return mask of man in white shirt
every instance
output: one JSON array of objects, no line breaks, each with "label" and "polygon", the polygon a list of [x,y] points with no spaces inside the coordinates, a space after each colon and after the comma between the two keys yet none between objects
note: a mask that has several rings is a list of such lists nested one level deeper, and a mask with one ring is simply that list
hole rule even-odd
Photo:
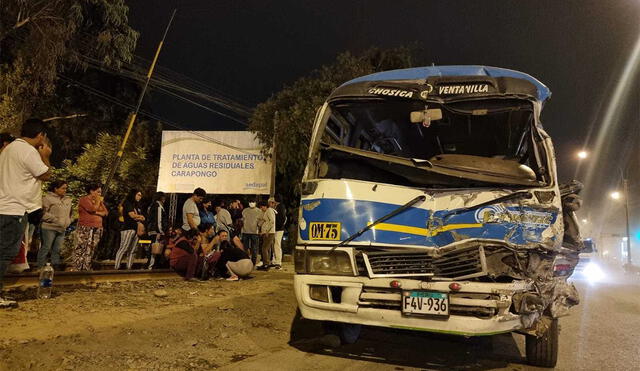
[{"label": "man in white shirt", "polygon": [[201,188],[196,188],[193,193],[191,197],[184,202],[182,211],[183,215],[183,224],[182,229],[186,231],[192,229],[196,229],[200,223],[200,215],[198,207],[198,204],[202,203],[202,202],[206,196],[206,191]]},{"label": "man in white shirt", "polygon": [[[51,154],[51,149],[46,138],[45,125],[42,120],[33,118],[25,121],[21,130],[21,137],[9,144],[0,154],[0,293],[1,293],[4,276],[8,267],[19,251],[20,243],[24,236],[27,220],[27,214],[41,199],[41,181],[49,179],[51,175],[49,159]],[[15,306],[15,302],[5,300],[0,297],[0,308],[4,307]]]}]

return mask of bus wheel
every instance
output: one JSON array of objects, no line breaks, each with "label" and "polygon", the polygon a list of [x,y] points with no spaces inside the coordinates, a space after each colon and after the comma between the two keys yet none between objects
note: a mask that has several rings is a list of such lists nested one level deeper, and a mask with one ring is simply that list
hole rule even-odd
[{"label": "bus wheel", "polygon": [[359,324],[354,324],[340,323],[340,335],[341,341],[345,344],[354,344],[359,338],[362,326]]},{"label": "bus wheel", "polygon": [[341,323],[337,322],[333,322],[325,321],[323,325],[326,335],[334,335],[340,338],[341,344],[354,344],[359,338],[362,326],[358,324]]},{"label": "bus wheel", "polygon": [[558,348],[559,330],[558,319],[552,319],[551,323],[546,333],[539,337],[532,335],[525,335],[526,355],[528,363],[534,366],[552,368],[556,366],[558,354]]}]

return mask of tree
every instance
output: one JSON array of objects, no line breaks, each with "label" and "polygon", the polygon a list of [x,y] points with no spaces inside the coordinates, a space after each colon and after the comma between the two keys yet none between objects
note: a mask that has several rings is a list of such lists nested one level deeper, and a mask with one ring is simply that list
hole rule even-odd
[{"label": "tree", "polygon": [[91,64],[95,64],[118,68],[122,63],[130,61],[137,41],[138,34],[128,26],[128,8],[123,0],[1,0],[0,5],[0,129],[16,130],[24,119],[32,114],[44,100],[54,92],[59,74],[85,70]]},{"label": "tree", "polygon": [[[121,163],[110,186],[108,200],[112,206],[122,200],[131,189],[135,187],[148,194],[155,190],[159,166],[159,146],[161,130],[157,123],[143,122],[137,124],[134,128]],[[75,161],[65,160],[62,166],[54,171],[54,179],[65,179],[69,184],[69,192],[76,199],[85,194],[84,188],[86,184],[95,183],[103,184],[107,177],[115,154],[122,140],[122,136],[105,133],[99,133],[95,144],[85,144],[84,151]]]},{"label": "tree", "polygon": [[[277,160],[277,193],[287,196],[286,203],[293,207],[299,195],[297,185],[301,179],[306,162],[314,117],[316,112],[333,89],[345,82],[357,77],[381,71],[414,66],[415,50],[405,47],[390,49],[372,48],[359,55],[354,55],[348,52],[339,55],[334,63],[322,67],[299,79],[271,97],[265,102],[258,105],[251,118],[249,127],[264,145],[263,154],[269,155],[273,146],[273,139],[276,138]],[[277,133],[274,133],[274,123],[277,119]]]}]

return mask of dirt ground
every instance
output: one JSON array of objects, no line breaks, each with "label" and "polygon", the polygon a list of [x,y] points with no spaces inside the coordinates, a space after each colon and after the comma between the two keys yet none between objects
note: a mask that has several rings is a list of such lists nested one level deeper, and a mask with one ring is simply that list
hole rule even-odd
[{"label": "dirt ground", "polygon": [[[147,281],[64,288],[56,287],[55,296],[50,299],[36,300],[34,290],[10,292],[20,303],[20,308],[0,311],[0,371],[29,369],[48,370],[273,370],[282,371],[315,370],[319,371],[420,370],[543,370],[526,365],[524,357],[524,337],[515,333],[470,339],[429,333],[364,327],[358,343],[334,348],[321,341],[321,325],[318,321],[296,320],[296,305],[292,287],[293,269],[289,262],[284,271],[256,272],[253,279],[238,282],[210,281],[199,283],[179,280]],[[604,282],[575,281],[581,293],[581,303],[560,321],[560,355],[556,370],[598,370],[602,369],[625,370],[639,369],[638,316],[640,305],[640,279],[631,279],[609,272]]]},{"label": "dirt ground", "polygon": [[36,300],[34,291],[16,291],[9,294],[20,301],[20,308],[0,311],[0,370],[36,369],[47,370],[157,369],[194,370],[212,369],[242,361],[246,358],[285,346],[289,340],[290,327],[296,308],[292,285],[293,266],[285,266],[284,271],[257,272],[252,279],[236,282],[219,281],[185,282],[179,279],[171,280],[100,284],[96,287],[57,288],[51,299]]}]

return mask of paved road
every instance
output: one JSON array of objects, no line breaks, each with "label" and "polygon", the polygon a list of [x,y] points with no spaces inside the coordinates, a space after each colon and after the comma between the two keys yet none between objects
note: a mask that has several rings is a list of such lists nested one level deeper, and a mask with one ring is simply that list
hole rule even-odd
[{"label": "paved road", "polygon": [[[538,370],[525,364],[524,357],[524,337],[519,335],[503,335],[475,340],[422,333],[365,328],[358,343],[333,349],[324,349],[316,344],[302,342],[294,347],[284,346],[278,350],[262,354],[228,366],[223,369],[234,370],[261,369],[296,370],[411,370],[415,369],[450,370]],[[560,352],[557,370],[640,370],[640,280],[636,277],[627,277],[607,270],[607,278],[597,283],[577,278],[575,282],[581,294],[582,303],[572,309],[571,316],[561,319]]]}]

